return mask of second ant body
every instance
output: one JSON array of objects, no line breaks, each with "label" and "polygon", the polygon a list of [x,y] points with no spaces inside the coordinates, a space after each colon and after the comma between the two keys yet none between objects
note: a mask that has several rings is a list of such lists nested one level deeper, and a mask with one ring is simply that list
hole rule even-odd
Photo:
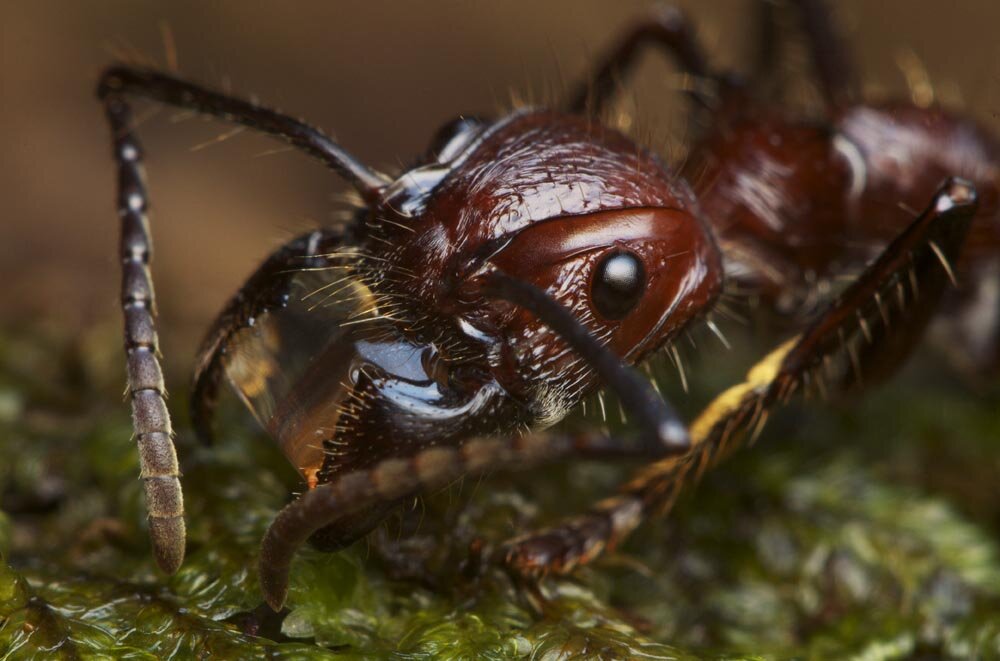
[{"label": "second ant body", "polygon": [[[779,112],[750,105],[747,89],[727,76],[712,76],[678,13],[642,26],[619,47],[561,110],[521,110],[495,121],[459,119],[443,129],[417,164],[394,179],[362,165],[319,131],[281,114],[156,72],[118,67],[106,72],[98,89],[113,130],[119,173],[126,345],[133,410],[156,557],[166,571],[177,569],[184,552],[183,508],[154,330],[145,188],[126,95],[134,94],[235,121],[285,139],[346,177],[365,201],[350,227],[321,229],[293,240],[271,255],[229,303],[207,336],[197,372],[192,411],[196,426],[206,437],[219,384],[226,377],[302,475],[310,490],[280,513],[264,540],[260,568],[265,597],[276,609],[283,603],[294,549],[310,537],[326,548],[339,548],[371,529],[401,500],[464,474],[573,456],[643,456],[653,460],[620,494],[561,526],[501,546],[502,561],[522,575],[569,570],[624,537],[649,513],[667,507],[688,475],[709,465],[740,432],[762,424],[769,409],[814,381],[816,366],[849,353],[855,366],[889,365],[903,357],[935,309],[978,207],[972,236],[983,244],[964,261],[974,265],[997,256],[996,145],[970,124],[930,109],[851,106],[829,59],[832,34],[817,2],[799,2],[831,109],[831,125],[817,128],[788,121]],[[816,281],[870,261],[876,259],[798,335],[784,344],[687,428],[632,368],[711,309],[727,277],[751,285],[780,310],[800,308]],[[584,114],[605,104],[640,43],[652,40],[674,51],[692,74],[717,81],[720,102],[682,175],[677,177],[654,155]],[[542,432],[600,384],[616,392],[638,433],[633,437]]]}]

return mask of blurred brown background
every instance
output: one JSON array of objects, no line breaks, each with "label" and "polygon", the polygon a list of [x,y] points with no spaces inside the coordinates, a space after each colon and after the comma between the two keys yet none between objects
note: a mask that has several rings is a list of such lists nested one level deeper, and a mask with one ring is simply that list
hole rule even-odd
[{"label": "blurred brown background", "polygon": [[[114,186],[107,130],[92,91],[100,69],[120,56],[147,58],[166,66],[166,42],[174,42],[181,75],[253,96],[324,127],[364,161],[390,169],[419,151],[437,126],[460,112],[489,112],[508,103],[510,92],[541,99],[581,72],[589,60],[650,3],[641,1],[481,2],[450,0],[414,3],[366,2],[5,2],[0,5],[2,32],[0,201],[0,325],[44,317],[72,327],[108,320],[118,324]],[[331,219],[342,186],[335,176],[303,157],[286,151],[261,155],[281,145],[247,133],[200,148],[230,128],[222,124],[179,117],[176,111],[140,112],[152,198],[156,258],[154,266],[166,346],[182,349],[167,362],[190,361],[200,330],[267,251],[295,233]],[[922,61],[943,98],[961,102],[969,111],[1000,130],[1000,4],[990,0],[847,0],[835,3],[840,24],[850,33],[858,67],[873,90],[906,92],[898,55],[908,49]],[[737,66],[749,59],[754,0],[691,0],[681,3],[697,23],[703,42],[719,63]],[[635,91],[628,94],[647,126],[668,125],[671,109],[684,107],[666,66],[653,57],[645,59]]]}]

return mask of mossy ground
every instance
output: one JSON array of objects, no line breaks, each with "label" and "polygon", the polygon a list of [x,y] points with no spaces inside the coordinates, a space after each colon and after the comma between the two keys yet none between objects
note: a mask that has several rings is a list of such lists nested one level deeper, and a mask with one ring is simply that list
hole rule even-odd
[{"label": "mossy ground", "polygon": [[[555,519],[612,490],[626,467],[582,464],[466,482],[426,498],[378,532],[378,539],[334,555],[305,550],[294,565],[287,616],[266,618],[256,584],[255,559],[260,535],[295,484],[295,477],[248,417],[233,408],[221,425],[220,443],[208,449],[197,446],[178,415],[190,535],[187,562],[175,577],[158,575],[150,559],[128,411],[121,398],[123,372],[114,325],[70,339],[33,329],[0,334],[0,573],[0,659],[43,658],[497,658],[768,658],[867,659],[1000,658],[1000,557],[996,540],[1000,515],[1000,395],[977,394],[935,373],[914,373],[849,404],[798,407],[778,416],[755,447],[738,453],[684,496],[669,519],[645,526],[624,548],[568,579],[546,582],[550,605],[540,618],[501,572],[469,570],[470,544],[479,537],[489,542]],[[718,374],[708,357],[699,366],[703,394],[739,372]],[[183,393],[175,394],[175,413],[183,411]]]}]

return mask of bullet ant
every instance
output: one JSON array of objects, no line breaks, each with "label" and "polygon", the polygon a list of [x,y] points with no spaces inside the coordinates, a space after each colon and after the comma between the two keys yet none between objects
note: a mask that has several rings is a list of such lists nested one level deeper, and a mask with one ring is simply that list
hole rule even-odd
[{"label": "bullet ant", "polygon": [[[520,109],[495,120],[464,116],[443,127],[414,165],[394,178],[366,166],[314,127],[264,107],[154,71],[114,66],[102,75],[97,91],[111,126],[119,178],[123,305],[129,388],[155,558],[163,571],[174,572],[183,561],[185,533],[179,472],[157,350],[145,184],[127,96],[139,96],[244,125],[279,138],[324,163],[349,183],[363,200],[350,225],[316,230],[294,239],[271,254],[232,298],[208,333],[196,369],[191,412],[197,432],[207,439],[221,379],[226,378],[300,473],[310,489],[278,514],[263,540],[259,571],[265,599],[277,611],[285,601],[290,560],[306,539],[332,551],[369,532],[398,503],[467,474],[576,457],[645,458],[651,461],[621,491],[570,522],[502,544],[498,558],[523,577],[570,570],[620,541],[649,514],[667,509],[684,482],[721,457],[741,436],[759,429],[774,406],[831,378],[841,387],[854,371],[890,371],[918,340],[955,274],[973,273],[997,255],[997,145],[970,121],[914,104],[866,105],[857,101],[845,56],[820,1],[800,0],[797,4],[827,105],[827,121],[808,125],[757,99],[737,75],[712,72],[682,14],[669,9],[636,26],[559,108]],[[866,263],[861,275],[688,426],[633,368],[712,310],[726,281],[752,286],[779,313],[800,310],[815,282]],[[647,43],[666,49],[693,76],[715,89],[711,97],[694,88],[689,93],[711,120],[680,173],[593,117],[610,101],[639,49]],[[623,435],[545,431],[598,386],[617,394],[635,432]],[[960,260],[967,232],[974,244]]]}]

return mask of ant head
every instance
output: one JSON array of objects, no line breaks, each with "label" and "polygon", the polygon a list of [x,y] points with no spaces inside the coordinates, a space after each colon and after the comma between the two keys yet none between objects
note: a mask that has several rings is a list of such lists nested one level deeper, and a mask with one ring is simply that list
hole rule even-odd
[{"label": "ant head", "polygon": [[[506,274],[537,286],[573,313],[580,323],[628,363],[635,363],[666,342],[714,299],[721,281],[718,253],[712,240],[693,214],[681,208],[647,206],[609,210],[578,216],[560,216],[533,225],[519,232],[490,262]],[[517,351],[529,361],[544,363],[563,348],[531,314],[519,309],[505,324],[505,334]]]},{"label": "ant head", "polygon": [[[688,184],[667,172],[661,161],[624,136],[584,117],[548,111],[519,112],[491,125],[464,120],[432,149],[431,163],[404,173],[375,214],[396,216],[376,225],[383,230],[384,258],[420,276],[407,279],[405,294],[427,314],[456,323],[465,335],[498,339],[504,359],[497,359],[501,381],[515,393],[548,381],[568,383],[566,370],[586,369],[560,338],[535,317],[515,304],[485,300],[478,288],[483,275],[495,269],[540,288],[573,313],[579,322],[620,356],[633,364],[665,342],[712,301],[721,286],[721,258],[710,232],[698,216],[696,202]],[[582,374],[579,382],[587,386],[594,375]]]}]

